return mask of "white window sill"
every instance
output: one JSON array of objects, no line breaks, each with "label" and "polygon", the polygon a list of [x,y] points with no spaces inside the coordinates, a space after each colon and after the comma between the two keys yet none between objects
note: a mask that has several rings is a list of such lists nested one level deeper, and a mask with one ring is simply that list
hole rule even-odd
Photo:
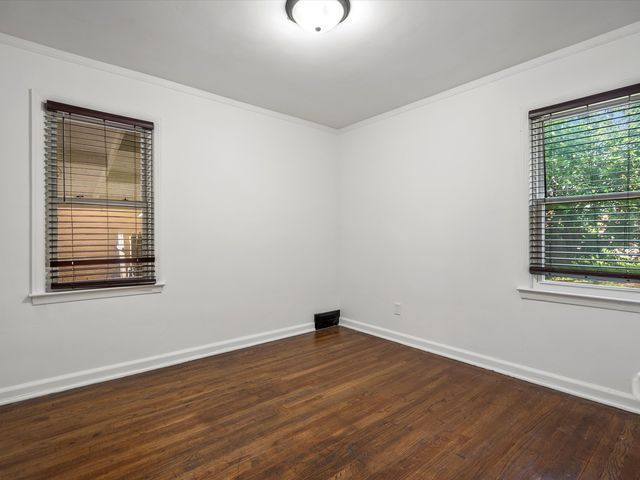
[{"label": "white window sill", "polygon": [[629,292],[624,299],[620,296],[610,296],[593,293],[593,287],[585,286],[571,286],[578,291],[556,290],[545,287],[536,286],[536,288],[526,288],[522,287],[517,289],[522,299],[576,305],[588,307],[633,312],[640,313],[640,292]]},{"label": "white window sill", "polygon": [[139,285],[109,288],[54,292],[48,292],[34,293],[30,294],[30,298],[33,305],[38,305],[78,301],[94,299],[118,297],[134,295],[161,293],[165,284],[163,283],[157,283],[153,285]]}]

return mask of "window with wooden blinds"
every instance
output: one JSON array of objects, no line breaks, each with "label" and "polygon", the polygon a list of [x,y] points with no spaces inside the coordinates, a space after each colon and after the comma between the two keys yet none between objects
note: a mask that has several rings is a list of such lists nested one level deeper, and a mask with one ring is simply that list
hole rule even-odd
[{"label": "window with wooden blinds", "polygon": [[46,213],[47,289],[51,291],[143,285],[155,283],[152,153],[153,141],[153,123],[127,117],[82,108],[51,101],[45,103]]},{"label": "window with wooden blinds", "polygon": [[559,280],[578,279],[635,281],[640,280],[640,83],[631,86],[536,110],[530,112],[531,143],[530,200],[530,272]]}]

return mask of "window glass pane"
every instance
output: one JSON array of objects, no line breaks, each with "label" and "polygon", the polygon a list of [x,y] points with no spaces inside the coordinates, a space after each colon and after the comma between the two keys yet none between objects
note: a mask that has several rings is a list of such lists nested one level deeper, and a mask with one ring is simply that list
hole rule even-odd
[{"label": "window glass pane", "polygon": [[636,102],[612,106],[595,112],[589,111],[584,113],[545,120],[543,129],[545,169],[547,196],[552,197],[599,194],[613,192],[636,191],[640,190],[640,102]]},{"label": "window glass pane", "polygon": [[613,272],[639,268],[640,248],[640,199],[584,202],[574,202],[547,204],[545,216],[545,265],[549,267],[560,267],[564,269],[584,269]]},{"label": "window glass pane", "polygon": [[101,288],[155,283],[155,272],[152,176],[152,147],[153,125],[147,122],[48,101],[46,107],[45,121],[47,205],[47,290]]},{"label": "window glass pane", "polygon": [[[52,241],[52,252],[59,261],[71,260],[80,261],[78,266],[58,266],[51,274],[57,282],[68,282],[104,280],[139,277],[146,267],[134,261],[126,263],[126,259],[133,259],[152,255],[152,247],[144,236],[144,213],[142,209],[133,207],[122,208],[94,206],[62,205],[57,207],[55,220],[57,224],[56,234]],[[82,261],[93,259],[114,259],[123,259],[121,264],[81,264]]]},{"label": "window glass pane", "polygon": [[58,197],[68,199],[81,198],[138,201],[142,200],[142,180],[144,176],[143,165],[141,160],[144,140],[139,132],[65,119],[58,122],[58,131],[64,142],[58,142],[58,158],[62,160],[57,165]]}]

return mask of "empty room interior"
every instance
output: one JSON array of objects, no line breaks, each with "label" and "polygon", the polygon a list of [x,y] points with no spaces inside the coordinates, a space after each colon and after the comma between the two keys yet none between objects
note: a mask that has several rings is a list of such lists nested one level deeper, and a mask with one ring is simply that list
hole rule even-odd
[{"label": "empty room interior", "polygon": [[152,479],[345,480],[640,479],[640,0],[0,0],[0,480]]}]

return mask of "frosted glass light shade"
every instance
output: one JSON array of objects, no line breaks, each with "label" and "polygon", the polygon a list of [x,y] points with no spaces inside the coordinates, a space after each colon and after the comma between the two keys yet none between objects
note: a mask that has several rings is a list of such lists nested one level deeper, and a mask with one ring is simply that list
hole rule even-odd
[{"label": "frosted glass light shade", "polygon": [[290,19],[296,23],[302,28],[313,33],[324,33],[332,29],[346,18],[349,12],[350,5],[348,0],[288,0],[286,6],[287,13]]}]

